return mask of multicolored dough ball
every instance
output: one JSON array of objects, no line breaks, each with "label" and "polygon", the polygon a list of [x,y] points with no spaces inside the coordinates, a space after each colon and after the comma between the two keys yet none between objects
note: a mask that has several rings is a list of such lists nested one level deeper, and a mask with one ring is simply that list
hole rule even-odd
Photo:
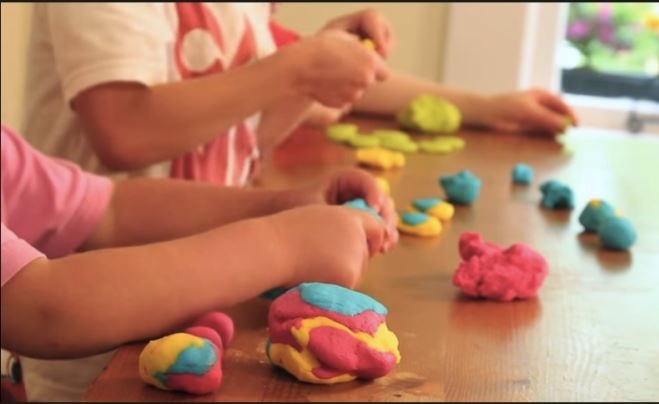
[{"label": "multicolored dough ball", "polygon": [[465,205],[471,204],[476,200],[480,193],[481,183],[480,179],[468,170],[463,170],[454,175],[444,175],[439,177],[439,182],[446,194],[448,200],[453,203]]},{"label": "multicolored dough ball", "polygon": [[512,174],[512,179],[513,183],[520,184],[529,184],[533,181],[534,175],[534,171],[529,165],[522,163],[518,163],[513,167]]},{"label": "multicolored dough ball", "polygon": [[580,214],[578,220],[583,225],[585,232],[598,232],[603,222],[608,219],[615,216],[622,216],[621,212],[616,212],[615,208],[608,202],[600,199],[591,199]]},{"label": "multicolored dough ball", "polygon": [[359,164],[375,168],[384,169],[384,170],[403,167],[406,161],[404,154],[379,147],[375,147],[371,148],[367,148],[356,150],[356,159]]},{"label": "multicolored dough ball", "polygon": [[459,251],[461,260],[453,275],[452,281],[454,285],[460,288],[462,292],[470,296],[500,301],[510,301],[516,299],[527,299],[535,296],[543,283],[548,273],[548,263],[542,255],[525,244],[517,243],[505,248],[492,243],[485,242],[479,233],[471,232],[465,232],[459,238]]},{"label": "multicolored dough ball", "polygon": [[268,339],[266,343],[266,355],[270,363],[285,370],[300,381],[318,384],[334,384],[358,379],[371,380],[387,375],[401,359],[397,336],[388,329],[386,322],[387,308],[368,295],[336,285],[323,283],[303,283],[280,296],[271,303],[268,315]]},{"label": "multicolored dough ball", "polygon": [[447,133],[456,131],[460,127],[461,115],[459,110],[454,104],[443,98],[428,94],[421,94],[416,97],[402,110],[396,116],[397,120],[401,127],[428,133]]},{"label": "multicolored dough ball", "polygon": [[433,237],[439,235],[442,230],[442,224],[436,217],[420,212],[403,212],[400,216],[397,225],[398,230],[404,233],[417,236],[428,237]]},{"label": "multicolored dough ball", "polygon": [[548,209],[572,209],[574,206],[574,195],[572,190],[568,185],[556,180],[548,180],[540,185],[540,189],[542,193],[542,197],[541,202],[542,206]]},{"label": "multicolored dough ball", "polygon": [[630,220],[626,218],[617,216],[613,216],[605,220],[600,227],[598,233],[601,244],[607,249],[624,251],[622,250],[627,250],[635,243],[637,236],[635,229]]},{"label": "multicolored dough ball", "polygon": [[353,137],[358,135],[358,126],[354,124],[348,123],[338,123],[327,126],[326,131],[326,136],[330,139],[336,142],[343,143],[348,143]]},{"label": "multicolored dough ball", "polygon": [[140,378],[146,383],[163,390],[171,390],[201,395],[211,393],[220,387],[223,375],[222,368],[222,359],[224,350],[233,338],[234,330],[233,320],[224,313],[212,312],[200,318],[190,327],[183,332],[176,333],[154,340],[149,341],[138,357]]},{"label": "multicolored dough ball", "polygon": [[455,209],[453,205],[439,198],[420,198],[412,200],[409,209],[431,215],[442,221],[448,221],[453,217]]}]

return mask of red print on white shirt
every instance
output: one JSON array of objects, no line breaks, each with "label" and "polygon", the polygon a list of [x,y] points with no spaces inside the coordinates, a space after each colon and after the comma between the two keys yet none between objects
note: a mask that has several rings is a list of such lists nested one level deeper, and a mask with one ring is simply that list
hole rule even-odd
[{"label": "red print on white shirt", "polygon": [[[249,19],[244,15],[244,27],[239,43],[233,56],[228,61],[227,45],[221,28],[211,10],[203,3],[176,3],[176,10],[178,18],[178,26],[174,51],[175,64],[182,79],[191,79],[224,72],[247,63],[254,59],[256,54],[256,42],[254,33]],[[215,183],[219,185],[244,185],[253,171],[258,155],[255,135],[245,122],[240,122],[225,133],[220,133],[213,139],[195,151],[191,151],[173,160],[171,167],[171,176],[179,178]]]}]

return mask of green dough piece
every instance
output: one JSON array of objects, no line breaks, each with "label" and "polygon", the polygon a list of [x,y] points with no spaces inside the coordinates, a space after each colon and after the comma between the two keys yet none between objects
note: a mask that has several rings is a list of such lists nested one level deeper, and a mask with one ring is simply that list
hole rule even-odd
[{"label": "green dough piece", "polygon": [[348,143],[354,147],[359,148],[365,148],[376,147],[380,146],[380,140],[377,136],[357,134],[348,140]]},{"label": "green dough piece", "polygon": [[349,142],[352,138],[358,134],[358,126],[354,124],[344,123],[329,125],[326,129],[326,134],[328,138],[334,141],[342,143],[345,142]]},{"label": "green dough piece", "polygon": [[433,139],[418,141],[419,149],[422,151],[430,153],[447,153],[459,150],[465,147],[465,142],[462,138],[455,136],[439,136]]},{"label": "green dough piece", "polygon": [[408,153],[413,153],[418,151],[419,147],[417,143],[410,139],[404,140],[397,138],[389,137],[381,140],[380,146],[387,149]]},{"label": "green dough piece", "polygon": [[448,133],[456,131],[460,127],[461,115],[459,109],[452,103],[442,98],[427,94],[421,94],[416,97],[401,111],[396,116],[398,123],[404,128],[415,130],[427,133]]},{"label": "green dough piece", "polygon": [[371,133],[382,141],[388,140],[400,142],[410,141],[412,140],[408,134],[404,132],[398,130],[386,129],[376,129]]}]

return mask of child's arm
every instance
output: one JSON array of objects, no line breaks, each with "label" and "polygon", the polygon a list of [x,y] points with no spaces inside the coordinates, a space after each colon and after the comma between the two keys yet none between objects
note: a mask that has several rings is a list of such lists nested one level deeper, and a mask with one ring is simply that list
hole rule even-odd
[{"label": "child's arm", "polygon": [[92,87],[78,94],[73,101],[73,105],[89,135],[93,147],[105,165],[113,169],[135,169],[175,157],[204,143],[241,120],[290,98],[309,98],[339,106],[355,100],[377,78],[385,74],[384,64],[377,56],[366,50],[353,38],[344,33],[331,33],[301,41],[250,65],[218,74],[187,80],[147,87],[140,84],[115,82]]},{"label": "child's arm", "polygon": [[385,229],[380,221],[368,213],[344,206],[308,206],[265,217],[237,222],[196,235],[158,243],[132,247],[113,248],[80,253],[57,259],[39,258],[26,265],[2,288],[2,344],[5,349],[36,358],[72,358],[107,351],[122,343],[156,337],[175,331],[205,312],[221,309],[244,301],[274,287],[290,287],[305,281],[329,282],[353,288],[357,283],[368,257],[380,251]]},{"label": "child's arm", "polygon": [[301,187],[284,190],[246,189],[217,186],[180,180],[135,178],[116,183],[109,209],[94,233],[82,246],[82,250],[141,244],[178,238],[244,219],[268,215],[296,207],[311,204],[325,204],[338,205],[355,198],[364,198],[382,216],[390,234],[385,245],[388,249],[396,242],[395,225],[397,221],[396,213],[391,203],[369,173],[359,169],[350,168],[337,171],[329,177],[318,182]]},{"label": "child's arm", "polygon": [[393,116],[404,108],[413,98],[422,93],[431,94],[447,99],[456,105],[461,112],[463,125],[477,126],[495,130],[516,131],[538,130],[543,132],[562,133],[565,117],[569,117],[574,125],[578,122],[575,112],[559,97],[544,90],[533,90],[491,95],[445,86],[435,82],[391,70],[387,80],[373,85],[366,90],[363,97],[354,103],[352,111]]}]

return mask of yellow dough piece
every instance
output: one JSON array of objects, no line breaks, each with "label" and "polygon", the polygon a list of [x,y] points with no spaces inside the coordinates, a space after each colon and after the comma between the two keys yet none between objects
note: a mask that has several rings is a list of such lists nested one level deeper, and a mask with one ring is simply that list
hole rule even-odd
[{"label": "yellow dough piece", "polygon": [[373,147],[371,148],[366,148],[358,150],[357,149],[356,156],[358,163],[369,166],[382,169],[388,169],[402,167],[405,165],[405,157],[402,153],[385,149],[380,147]]},{"label": "yellow dough piece", "polygon": [[465,140],[459,137],[455,136],[438,136],[432,139],[423,140],[418,142],[419,149],[424,152],[433,153],[447,153],[459,150],[465,147]]},{"label": "yellow dough piece", "polygon": [[378,137],[370,135],[356,134],[347,141],[352,146],[356,148],[371,148],[380,146],[380,140]]},{"label": "yellow dough piece", "polygon": [[407,234],[425,237],[433,237],[439,235],[442,230],[442,224],[436,217],[419,212],[404,212],[400,217],[397,226],[398,230]]}]

